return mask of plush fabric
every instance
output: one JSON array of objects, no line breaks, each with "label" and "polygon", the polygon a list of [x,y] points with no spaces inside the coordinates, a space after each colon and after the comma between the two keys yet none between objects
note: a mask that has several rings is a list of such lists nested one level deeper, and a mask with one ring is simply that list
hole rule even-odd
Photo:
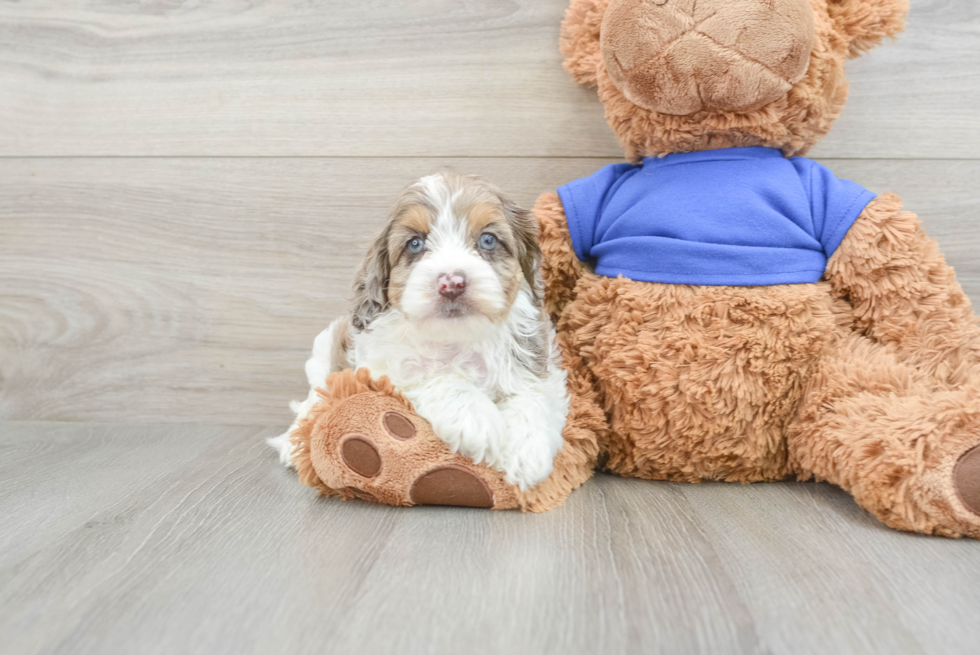
[{"label": "plush fabric", "polygon": [[600,28],[602,59],[610,78],[629,100],[638,106],[667,114],[687,115],[706,110],[749,111],[785,97],[806,71],[814,38],[813,14],[807,0],[691,0],[654,1],[644,0],[611,0]]},{"label": "plush fabric", "polygon": [[597,437],[605,418],[590,400],[591,392],[576,376],[570,376],[569,385],[574,394],[567,425],[563,433],[565,444],[556,458],[552,475],[543,483],[525,492],[505,482],[498,472],[449,452],[444,443],[434,434],[429,423],[415,413],[411,403],[399,393],[385,376],[374,380],[367,369],[334,372],[319,391],[321,400],[290,435],[294,448],[292,458],[301,482],[318,490],[322,494],[399,506],[435,504],[542,512],[561,505],[572,490],[591,478],[598,453]]},{"label": "plush fabric", "polygon": [[[589,371],[609,425],[598,439],[609,471],[648,479],[753,481],[779,479],[788,474],[831,481],[853,494],[858,503],[891,527],[931,534],[980,538],[977,471],[980,465],[980,327],[969,303],[935,243],[894,194],[886,193],[868,203],[830,256],[820,281],[808,284],[748,287],[669,284],[600,276],[578,259],[562,202],[555,194],[544,194],[537,204],[547,276],[546,299],[565,343]],[[900,31],[907,8],[906,0],[811,0],[814,36],[806,72],[784,96],[757,107],[734,109],[706,104],[681,116],[636,96],[632,81],[613,72],[605,44],[623,37],[604,33],[614,22],[603,18],[618,2],[573,0],[562,28],[564,63],[578,82],[596,85],[610,124],[632,162],[655,156],[746,146],[774,147],[788,157],[807,152],[828,130],[846,101],[845,61]],[[750,7],[750,1],[732,0],[723,4]]]},{"label": "plush fabric", "polygon": [[823,281],[814,284],[735,287],[658,284],[595,275],[577,261],[569,234],[561,232],[562,212],[557,193],[539,199],[537,215],[565,245],[545,244],[551,270],[578,272],[553,277],[545,292],[569,356],[584,363],[609,422],[598,438],[607,471],[630,477],[693,482],[705,479],[744,482],[779,480],[788,475],[832,481],[853,494],[860,505],[892,527],[938,535],[980,537],[980,518],[967,503],[976,485],[956,477],[957,464],[970,471],[969,455],[980,443],[980,327],[952,271],[915,216],[903,210],[897,197],[888,193],[870,202],[830,260]]},{"label": "plush fabric", "polygon": [[602,276],[678,284],[759,286],[816,282],[822,277],[827,261],[862,210],[875,195],[853,182],[837,179],[826,167],[806,158],[785,159],[777,149],[747,147],[674,154],[644,159],[642,165],[615,164],[558,188],[576,255]]},{"label": "plush fabric", "polygon": [[[634,104],[610,76],[601,53],[600,34],[609,0],[573,0],[563,23],[561,45],[566,67],[580,83],[596,85],[605,109],[607,120],[622,144],[629,160],[636,162],[646,156],[730,147],[761,145],[780,149],[788,156],[805,154],[829,129],[842,110],[847,97],[846,59],[870,48],[884,38],[901,32],[908,7],[908,0],[810,0],[813,20],[813,40],[805,73],[783,97],[757,108],[745,109],[707,108],[680,116]],[[749,0],[729,0],[734,4],[755,5]]]}]

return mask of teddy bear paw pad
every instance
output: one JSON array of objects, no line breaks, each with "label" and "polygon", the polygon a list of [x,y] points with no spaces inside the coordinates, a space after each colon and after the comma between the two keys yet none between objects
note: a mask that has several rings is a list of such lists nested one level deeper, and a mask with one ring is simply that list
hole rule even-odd
[{"label": "teddy bear paw pad", "polygon": [[491,508],[493,504],[493,494],[486,482],[475,474],[461,467],[446,465],[429,471],[418,478],[412,486],[410,494],[412,503],[420,505],[446,505],[482,508]]},{"label": "teddy bear paw pad", "polygon": [[442,505],[501,509],[515,507],[519,504],[513,490],[497,473],[481,465],[476,465],[460,454],[452,452],[436,435],[427,421],[413,412],[404,400],[379,392],[361,392],[345,398],[320,416],[310,428],[308,452],[315,483],[348,499],[356,498],[393,506]]},{"label": "teddy bear paw pad", "polygon": [[956,464],[953,473],[954,486],[961,501],[967,508],[976,514],[980,515],[980,446],[976,446],[966,452]]},{"label": "teddy bear paw pad", "polygon": [[383,421],[384,427],[393,438],[403,441],[411,439],[415,436],[416,430],[413,423],[408,419],[402,415],[396,412],[387,412],[384,416]]},{"label": "teddy bear paw pad", "polygon": [[341,453],[344,463],[353,471],[364,478],[372,478],[378,475],[381,469],[381,457],[376,447],[366,439],[358,436],[353,436],[345,440],[341,448]]}]

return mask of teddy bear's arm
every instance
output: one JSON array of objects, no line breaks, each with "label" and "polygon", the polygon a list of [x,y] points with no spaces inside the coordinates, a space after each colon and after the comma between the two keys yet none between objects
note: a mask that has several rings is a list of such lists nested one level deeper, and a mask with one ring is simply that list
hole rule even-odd
[{"label": "teddy bear's arm", "polygon": [[957,385],[980,372],[980,327],[967,297],[956,280],[954,270],[947,264],[935,240],[927,236],[916,216],[902,209],[900,198],[893,194],[884,194],[869,204],[854,224],[828,263],[826,277],[840,297],[846,298],[853,307],[857,329],[884,346],[901,360],[913,365],[943,385]]},{"label": "teddy bear's arm", "polygon": [[534,213],[539,225],[539,238],[542,255],[542,271],[545,288],[545,307],[553,321],[557,321],[564,308],[574,297],[575,286],[583,271],[583,264],[576,256],[568,229],[567,221],[561,201],[557,193],[549,192],[541,195],[535,204]]}]

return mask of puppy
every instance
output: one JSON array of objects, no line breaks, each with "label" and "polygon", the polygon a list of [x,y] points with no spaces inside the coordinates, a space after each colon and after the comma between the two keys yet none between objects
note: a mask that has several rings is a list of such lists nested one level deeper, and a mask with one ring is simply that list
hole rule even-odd
[{"label": "puppy", "polygon": [[[479,177],[442,173],[422,178],[402,191],[384,228],[375,239],[356,278],[350,315],[336,320],[317,337],[305,370],[312,391],[305,402],[291,404],[299,422],[319,399],[315,391],[331,372],[366,366],[375,377],[387,375],[451,450],[503,472],[507,481],[526,490],[547,478],[563,442],[562,433],[569,407],[564,370],[560,367],[554,329],[543,310],[536,223],[530,213],[516,206],[495,187]],[[290,466],[289,432],[268,441],[279,451],[281,461]]]}]

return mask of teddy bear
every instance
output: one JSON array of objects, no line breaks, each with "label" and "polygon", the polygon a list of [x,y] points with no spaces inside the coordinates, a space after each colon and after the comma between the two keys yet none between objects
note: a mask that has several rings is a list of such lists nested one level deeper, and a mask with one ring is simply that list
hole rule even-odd
[{"label": "teddy bear", "polygon": [[526,492],[504,483],[501,474],[450,452],[387,379],[373,380],[368,370],[337,372],[324,383],[319,404],[292,435],[300,479],[324,493],[397,505],[442,504],[544,511],[555,507],[597,470],[649,480],[754,482],[815,479],[837,484],[888,527],[932,535],[980,537],[980,324],[935,242],[893,193],[876,195],[805,157],[838,117],[847,98],[845,62],[902,30],[908,0],[572,0],[562,25],[561,48],[567,70],[578,83],[595,88],[627,159],[541,196],[533,209],[538,222],[546,308],[555,324],[572,402],[561,449],[549,479]]}]

